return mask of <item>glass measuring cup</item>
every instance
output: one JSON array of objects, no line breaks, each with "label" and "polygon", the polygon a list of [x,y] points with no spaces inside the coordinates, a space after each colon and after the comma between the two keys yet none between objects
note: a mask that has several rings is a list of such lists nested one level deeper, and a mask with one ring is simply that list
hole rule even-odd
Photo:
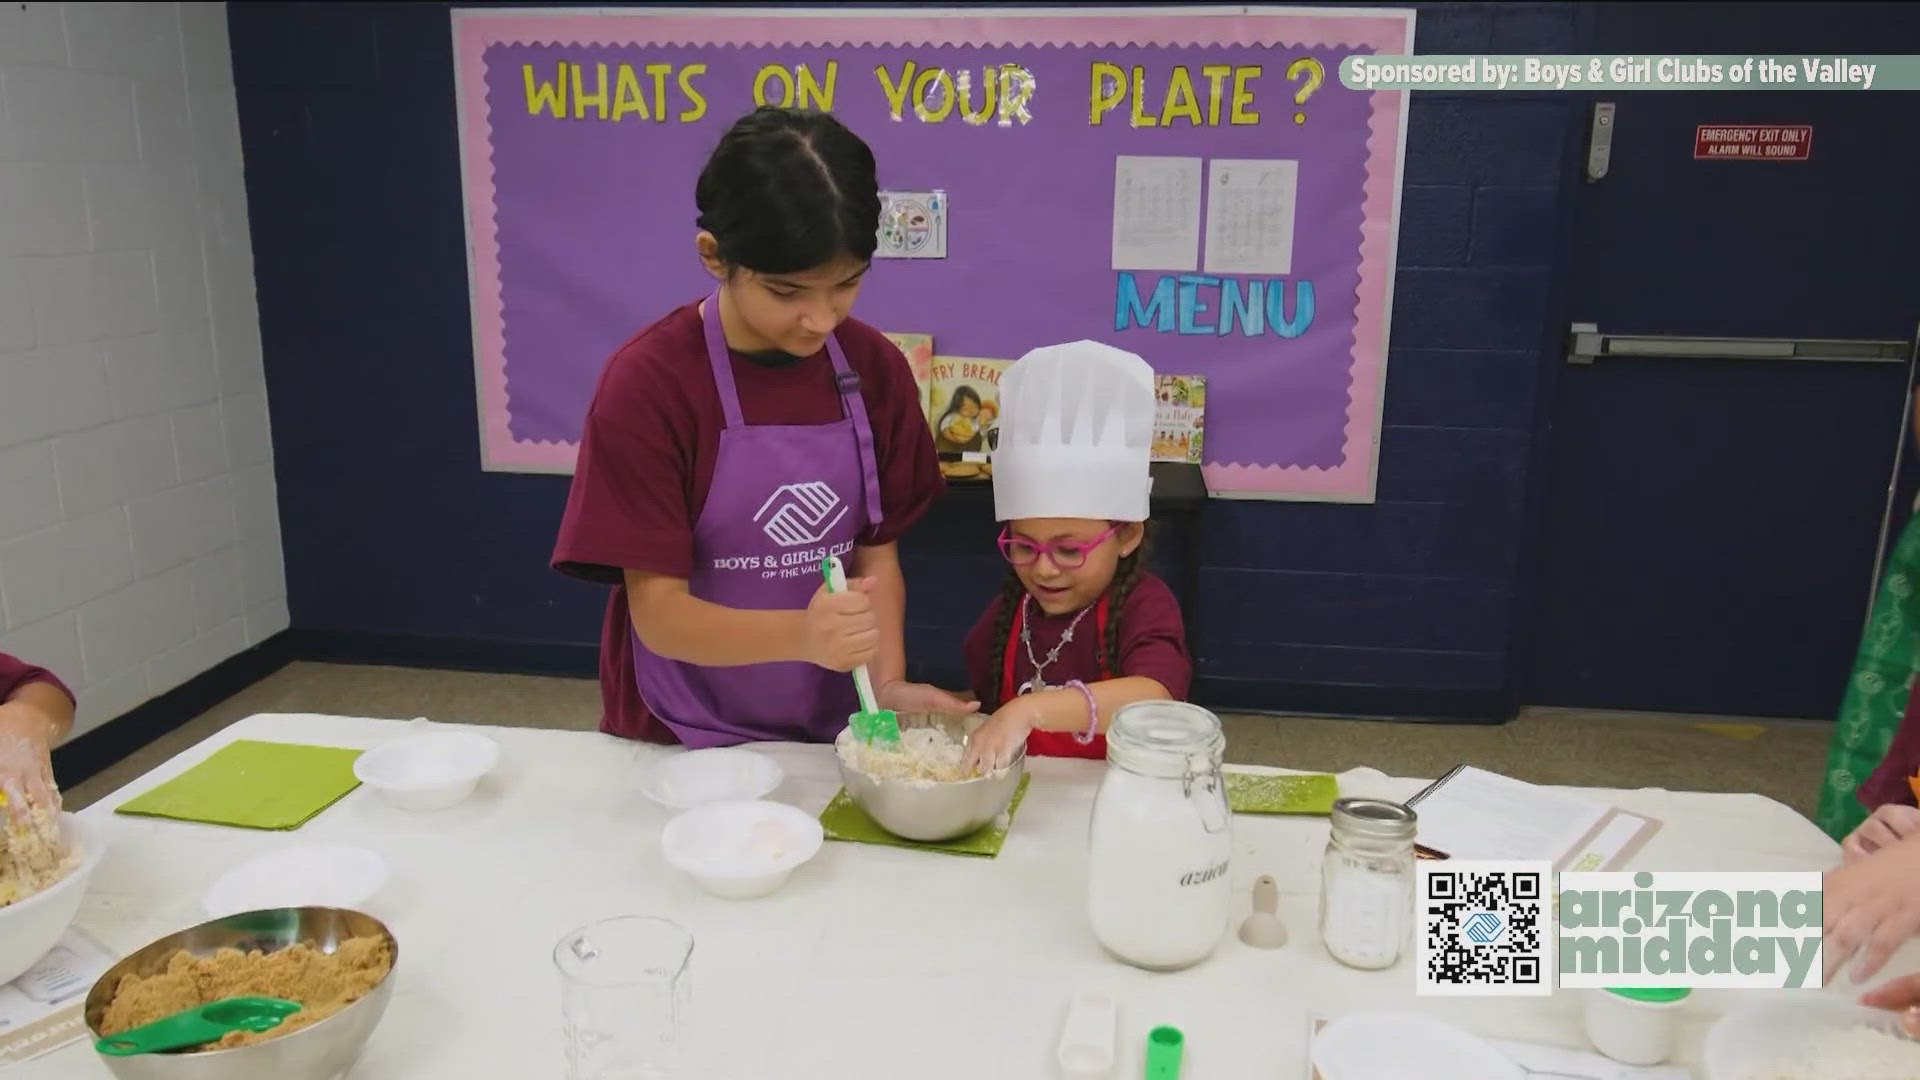
[{"label": "glass measuring cup", "polygon": [[686,929],[666,919],[626,915],[589,924],[564,935],[552,954],[560,975],[569,1080],[674,1080],[685,1057],[691,995],[689,968],[694,939]]}]

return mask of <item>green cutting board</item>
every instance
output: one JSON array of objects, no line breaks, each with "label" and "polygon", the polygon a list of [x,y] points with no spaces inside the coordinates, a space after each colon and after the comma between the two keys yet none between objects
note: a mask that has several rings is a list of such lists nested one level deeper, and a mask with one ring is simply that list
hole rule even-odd
[{"label": "green cutting board", "polygon": [[1229,805],[1235,813],[1329,815],[1339,794],[1337,778],[1330,774],[1267,775],[1227,770],[1225,776]]},{"label": "green cutting board", "polygon": [[987,858],[997,856],[1005,840],[1013,818],[1024,798],[1032,775],[1023,775],[1007,810],[998,820],[969,835],[950,841],[935,843],[916,842],[896,836],[875,823],[867,813],[856,804],[843,787],[820,816],[827,838],[841,841],[877,844]]},{"label": "green cutting board", "polygon": [[237,739],[185,772],[116,808],[117,813],[258,829],[287,830],[298,828],[360,785],[352,768],[362,750]]}]

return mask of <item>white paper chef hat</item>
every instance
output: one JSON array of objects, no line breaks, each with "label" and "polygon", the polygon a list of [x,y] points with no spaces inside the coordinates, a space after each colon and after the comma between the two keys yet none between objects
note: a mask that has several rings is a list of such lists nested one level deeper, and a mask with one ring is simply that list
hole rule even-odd
[{"label": "white paper chef hat", "polygon": [[1151,438],[1155,406],[1153,369],[1139,356],[1092,340],[1034,348],[1008,369],[1001,379],[997,445],[992,461],[996,516],[1001,521],[1028,518],[1081,518],[1097,520],[1145,521],[1149,516]]}]

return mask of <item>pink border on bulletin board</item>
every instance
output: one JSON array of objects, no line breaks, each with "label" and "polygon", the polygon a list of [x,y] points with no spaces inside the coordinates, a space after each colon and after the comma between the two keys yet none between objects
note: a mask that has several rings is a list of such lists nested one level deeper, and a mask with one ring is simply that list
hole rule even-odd
[{"label": "pink border on bulletin board", "polygon": [[[699,43],[736,46],[993,44],[1015,36],[1022,44],[1079,46],[1104,45],[1370,46],[1378,55],[1404,55],[1412,52],[1414,14],[1411,10],[1196,6],[1185,8],[1087,9],[875,9],[853,16],[848,9],[456,9],[451,13],[483,465],[489,471],[568,473],[575,465],[577,443],[515,441],[509,429],[503,311],[483,52],[491,45],[524,41],[598,45]],[[1406,128],[1406,92],[1374,91],[1372,97],[1345,459],[1334,468],[1213,464],[1204,467],[1209,487],[1218,497],[1371,503],[1374,498]]]}]

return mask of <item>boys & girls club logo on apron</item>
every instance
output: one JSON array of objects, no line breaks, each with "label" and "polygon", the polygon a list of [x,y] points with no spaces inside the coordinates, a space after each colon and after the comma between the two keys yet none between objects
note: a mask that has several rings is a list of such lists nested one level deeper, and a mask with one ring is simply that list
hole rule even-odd
[{"label": "boys & girls club logo on apron", "polygon": [[783,485],[777,489],[755,514],[753,519],[770,539],[782,547],[790,548],[820,542],[837,526],[850,509],[829,484],[819,481]]}]

